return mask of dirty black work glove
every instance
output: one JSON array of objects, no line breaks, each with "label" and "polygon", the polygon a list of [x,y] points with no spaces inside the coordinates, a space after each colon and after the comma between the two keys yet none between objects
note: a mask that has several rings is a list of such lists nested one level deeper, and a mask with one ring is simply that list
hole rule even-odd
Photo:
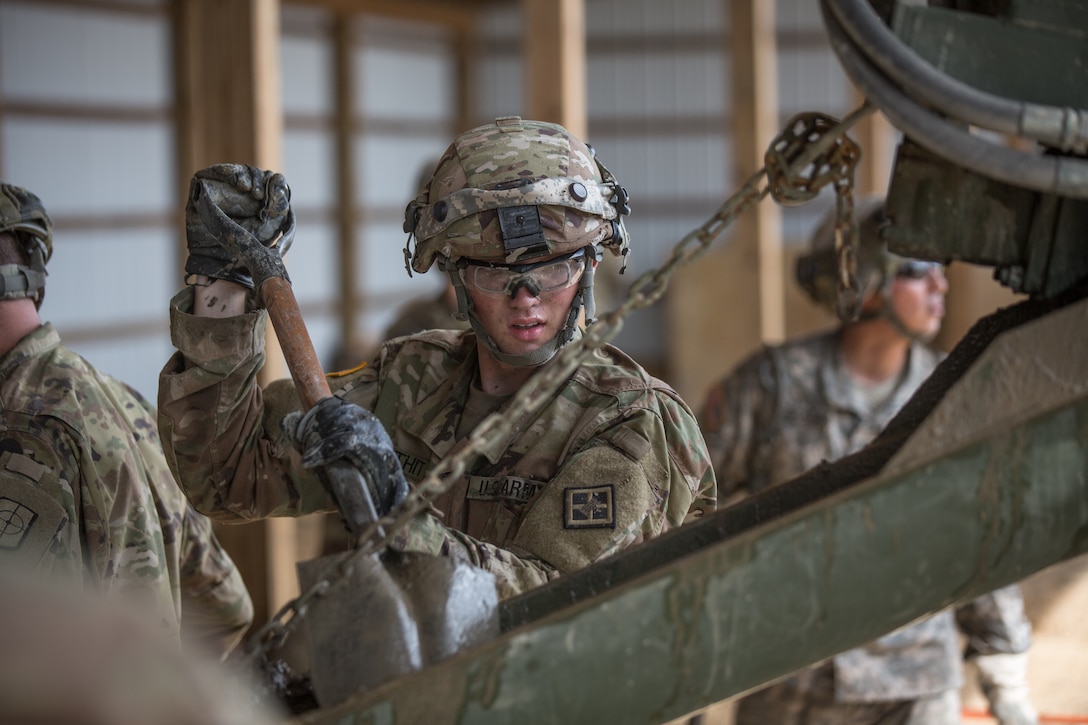
[{"label": "dirty black work glove", "polygon": [[197,206],[197,199],[204,196],[265,247],[275,247],[281,256],[286,253],[294,234],[294,216],[290,206],[290,191],[283,175],[240,164],[219,164],[197,171],[191,180],[186,210],[186,234],[189,253],[185,268],[186,275],[199,275],[236,282],[252,289],[254,285],[252,275],[235,253],[221,243],[215,229],[209,229]]},{"label": "dirty black work glove", "polygon": [[[369,486],[370,496],[379,517],[384,516],[401,504],[408,495],[408,486],[392,442],[380,421],[369,410],[336,397],[326,397],[303,415],[290,415],[284,419],[284,429],[296,442],[302,453],[302,465],[308,468],[327,465],[336,461],[347,461],[362,474]],[[352,512],[344,511],[345,518],[350,520]],[[333,492],[342,507],[345,503]]]}]

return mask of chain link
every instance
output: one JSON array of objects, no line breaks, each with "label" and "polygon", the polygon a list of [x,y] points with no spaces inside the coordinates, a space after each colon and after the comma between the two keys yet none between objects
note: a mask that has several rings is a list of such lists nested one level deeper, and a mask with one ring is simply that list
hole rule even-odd
[{"label": "chain link", "polygon": [[632,284],[623,303],[590,326],[582,337],[562,348],[551,363],[520,389],[504,412],[490,414],[452,454],[437,464],[397,510],[361,532],[356,550],[329,567],[318,583],[287,604],[248,640],[244,656],[265,655],[282,644],[306,614],[309,604],[343,584],[356,557],[373,555],[385,547],[421,513],[429,509],[434,498],[451,487],[466,471],[470,461],[494,440],[519,434],[523,423],[550,400],[581,364],[618,334],[628,313],[656,303],[663,295],[675,271],[702,255],[739,215],[770,195],[781,205],[794,206],[812,200],[825,185],[834,187],[839,211],[835,242],[840,264],[840,291],[857,289],[853,223],[853,176],[860,151],[845,132],[875,108],[865,103],[841,121],[818,113],[803,113],[793,117],[765,154],[765,166],[753,175],[707,221],[677,242],[668,260],[657,269],[646,272]]}]

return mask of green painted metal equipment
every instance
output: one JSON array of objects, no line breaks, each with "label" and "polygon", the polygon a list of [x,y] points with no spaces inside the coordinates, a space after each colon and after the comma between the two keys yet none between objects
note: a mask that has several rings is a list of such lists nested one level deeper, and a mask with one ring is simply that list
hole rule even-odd
[{"label": "green painted metal equipment", "polygon": [[932,612],[1009,583],[1088,550],[1088,368],[1080,362],[1088,358],[1088,299],[1067,305],[1027,302],[981,323],[882,436],[864,451],[659,538],[534,593],[536,604],[515,601],[506,621],[515,628],[496,640],[341,705],[299,717],[299,724],[351,723],[664,722],[752,688],[878,636]]}]

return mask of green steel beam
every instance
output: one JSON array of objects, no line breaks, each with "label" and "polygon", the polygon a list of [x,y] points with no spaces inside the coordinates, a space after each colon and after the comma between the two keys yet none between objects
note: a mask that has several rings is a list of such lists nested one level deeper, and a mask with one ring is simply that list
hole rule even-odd
[{"label": "green steel beam", "polygon": [[[972,356],[969,369],[948,388],[920,425],[876,475],[736,535],[691,549],[643,574],[520,626],[491,642],[344,703],[299,716],[299,724],[578,722],[660,723],[679,717],[861,644],[937,610],[1023,578],[1050,565],[1088,551],[1088,403],[1088,301],[1083,300],[1005,332]],[[693,541],[732,515],[729,509],[630,550],[667,555],[671,542]]]}]

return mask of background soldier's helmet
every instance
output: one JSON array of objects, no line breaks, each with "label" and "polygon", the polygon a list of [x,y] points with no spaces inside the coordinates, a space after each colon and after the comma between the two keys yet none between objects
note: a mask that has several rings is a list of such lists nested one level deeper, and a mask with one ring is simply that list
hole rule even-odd
[{"label": "background soldier's helmet", "polygon": [[[857,221],[857,274],[862,300],[875,291],[881,290],[894,278],[895,270],[905,259],[888,251],[887,244],[881,237],[881,229],[888,221],[883,212],[883,197],[866,197],[855,202],[855,217]],[[837,309],[838,263],[834,241],[837,217],[834,205],[823,218],[812,235],[809,252],[799,257],[794,271],[798,283],[811,299],[835,314]]]},{"label": "background soldier's helmet", "polygon": [[39,307],[44,296],[45,276],[45,266],[52,254],[52,223],[39,198],[22,187],[0,182],[0,232],[12,232],[23,245],[30,261],[30,265],[0,264],[0,299],[33,298]]},{"label": "background soldier's helmet", "polygon": [[410,258],[411,268],[422,274],[438,258],[453,263],[462,258],[498,264],[519,264],[591,246],[603,246],[619,256],[628,254],[628,240],[621,216],[629,212],[626,193],[587,145],[556,124],[505,117],[459,135],[443,154],[430,181],[406,208],[405,231],[414,235],[417,244]]}]

